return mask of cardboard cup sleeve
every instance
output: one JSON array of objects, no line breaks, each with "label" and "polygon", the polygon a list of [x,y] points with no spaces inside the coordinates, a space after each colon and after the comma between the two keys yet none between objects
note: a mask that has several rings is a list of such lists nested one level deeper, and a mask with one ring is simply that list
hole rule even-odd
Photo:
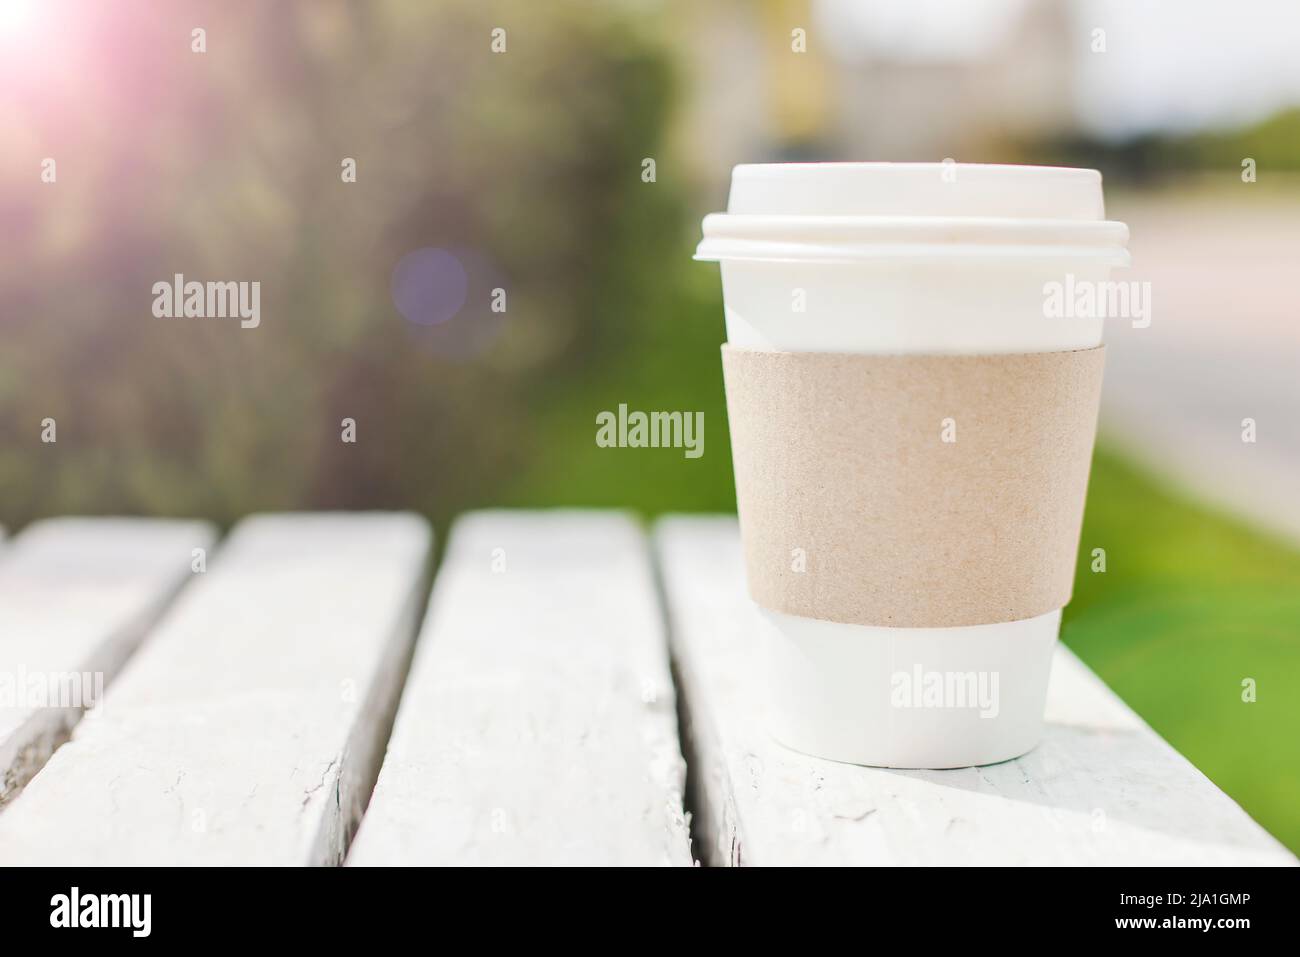
[{"label": "cardboard cup sleeve", "polygon": [[752,351],[723,345],[722,352],[741,529],[750,594],[761,607],[793,615],[859,625],[902,627],[964,626],[1022,620],[1062,608],[1071,596],[1103,374],[1104,347],[1076,351],[996,355],[880,355]]}]

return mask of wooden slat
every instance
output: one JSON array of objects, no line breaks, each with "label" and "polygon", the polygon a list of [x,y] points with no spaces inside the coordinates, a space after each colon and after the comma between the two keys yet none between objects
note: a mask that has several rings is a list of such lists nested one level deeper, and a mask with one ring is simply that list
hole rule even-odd
[{"label": "wooden slat", "polygon": [[691,864],[682,800],[684,769],[676,731],[675,703],[661,613],[644,534],[636,523],[621,514],[564,512],[536,513],[489,512],[470,515],[455,524],[375,794],[354,844],[349,864]]},{"label": "wooden slat", "polygon": [[948,771],[909,771],[863,768],[804,756],[777,745],[763,730],[763,673],[757,641],[759,620],[746,594],[735,519],[674,517],[660,522],[654,538],[665,587],[673,646],[684,703],[697,853],[708,863],[735,865],[820,864],[1295,864],[1295,859],[1212,783],[1154,733],[1068,651],[1061,647],[1054,662],[1044,742],[1028,755],[999,765]]},{"label": "wooden slat", "polygon": [[18,798],[0,814],[0,863],[102,864],[337,864],[367,800],[403,677],[423,593],[431,536],[425,521],[407,514],[355,514],[258,516],[242,522],[208,563],[208,571],[185,591],[111,689],[99,715],[89,715]]},{"label": "wooden slat", "polygon": [[37,522],[0,551],[0,805],[13,797],[65,739],[88,705],[94,704],[97,686],[107,687],[178,587],[191,576],[193,549],[208,549],[216,533],[206,522],[107,518],[66,518]]}]

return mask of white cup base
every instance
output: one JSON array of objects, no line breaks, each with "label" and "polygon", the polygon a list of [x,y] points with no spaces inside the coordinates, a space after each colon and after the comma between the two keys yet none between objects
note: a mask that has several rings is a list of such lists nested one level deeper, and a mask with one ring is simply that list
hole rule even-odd
[{"label": "white cup base", "polygon": [[1018,757],[1035,747],[1041,737],[1046,694],[1061,610],[1021,621],[962,627],[932,628],[893,628],[850,625],[788,615],[759,608],[770,670],[767,718],[770,732],[783,745],[810,755],[848,763],[888,768],[943,769],[991,764]]}]

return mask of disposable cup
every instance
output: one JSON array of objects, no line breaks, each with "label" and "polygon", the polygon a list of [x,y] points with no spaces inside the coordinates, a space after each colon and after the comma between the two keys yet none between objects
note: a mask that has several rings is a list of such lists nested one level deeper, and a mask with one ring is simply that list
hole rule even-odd
[{"label": "disposable cup", "polygon": [[[1126,225],[1105,220],[1100,173],[1082,169],[954,164],[847,163],[744,165],[734,168],[727,212],[706,216],[696,258],[721,263],[727,341],[748,350],[899,355],[983,355],[1088,350],[1102,344],[1102,318],[1048,318],[1043,307],[1049,282],[1105,282],[1113,267],[1128,265]],[[799,751],[840,761],[884,767],[951,768],[999,762],[1028,752],[1041,738],[1046,693],[1061,609],[1026,619],[956,627],[881,627],[826,621],[759,608],[771,677],[763,700],[770,730],[779,741]],[[997,684],[995,708],[899,707],[894,692],[902,675],[919,668],[920,674],[978,674]]]}]

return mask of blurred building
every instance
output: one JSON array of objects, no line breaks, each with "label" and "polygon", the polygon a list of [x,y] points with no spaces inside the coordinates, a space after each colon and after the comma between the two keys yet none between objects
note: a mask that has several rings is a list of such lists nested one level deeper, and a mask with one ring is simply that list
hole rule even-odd
[{"label": "blurred building", "polygon": [[684,150],[706,181],[721,181],[733,163],[760,159],[983,160],[1004,141],[1069,134],[1078,127],[1073,80],[1079,56],[1087,53],[1086,37],[1078,37],[1066,0],[919,0],[906,4],[873,4],[842,0],[734,0],[708,4],[688,15],[695,21],[688,50],[691,95],[682,132],[688,143],[707,143],[709,148]]},{"label": "blurred building", "polygon": [[[1076,127],[1072,88],[1076,42],[1064,0],[963,4],[959,14],[952,3],[919,3],[910,8],[917,14],[898,24],[867,14],[885,8],[828,0],[816,5],[838,92],[832,138],[842,157],[902,161],[982,158],[998,141],[1065,134]],[[937,27],[951,17],[944,30]]]}]

